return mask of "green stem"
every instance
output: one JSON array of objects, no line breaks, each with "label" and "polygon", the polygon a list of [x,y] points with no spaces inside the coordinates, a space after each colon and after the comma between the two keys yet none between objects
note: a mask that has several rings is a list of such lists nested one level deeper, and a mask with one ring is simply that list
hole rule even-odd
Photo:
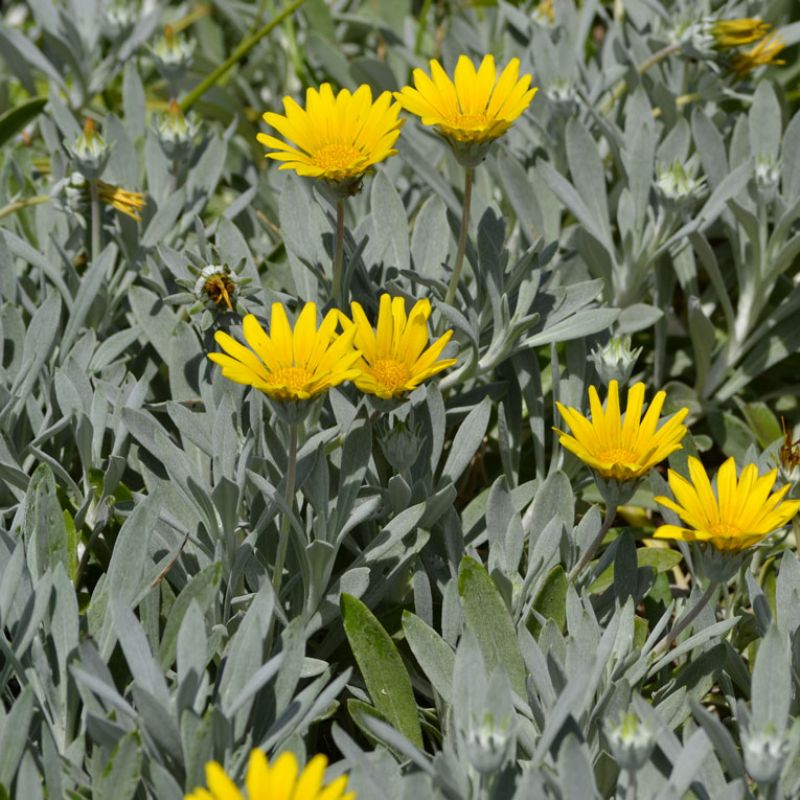
[{"label": "green stem", "polygon": [[302,6],[305,0],[294,0],[287,7],[266,24],[250,36],[249,35],[224,62],[215,69],[180,101],[181,110],[185,113],[205,92],[219,81],[229,70],[246,56],[259,42],[295,11]]},{"label": "green stem", "polygon": [[568,579],[570,582],[574,582],[586,565],[591,561],[604,538],[610,529],[616,516],[617,508],[617,504],[611,504],[607,506],[605,516],[599,532],[595,538],[586,549],[579,561],[569,574]]},{"label": "green stem", "polygon": [[717,584],[712,581],[694,607],[682,617],[677,622],[666,637],[660,641],[652,651],[653,657],[669,649],[679,636],[696,618],[706,606],[716,590]]},{"label": "green stem", "polygon": [[462,218],[456,257],[453,271],[445,298],[445,304],[452,305],[455,299],[465,256],[469,225],[471,200],[474,171],[473,167],[465,167],[465,175]]},{"label": "green stem", "polygon": [[332,297],[334,304],[343,309],[346,301],[346,290],[343,295],[343,273],[344,251],[345,225],[345,203],[344,198],[338,198],[336,205],[336,226],[334,250],[333,270]]},{"label": "green stem", "polygon": [[50,195],[38,195],[13,202],[0,209],[0,220],[28,207],[46,203],[50,201]]},{"label": "green stem", "polygon": [[638,792],[637,793],[638,783],[635,770],[628,770],[628,783],[626,791],[626,800],[637,800]]},{"label": "green stem", "polygon": [[102,235],[101,226],[102,226],[101,213],[101,208],[98,185],[96,179],[89,180],[90,198],[91,220],[91,255],[92,263],[95,263],[100,253],[102,243],[101,239]]},{"label": "green stem", "polygon": [[[285,497],[286,503],[289,511],[293,511],[296,479],[298,436],[297,424],[289,426],[288,456]],[[273,584],[276,601],[278,603],[288,545],[291,524],[288,513],[284,513],[281,523],[276,560],[273,575]]]},{"label": "green stem", "polygon": [[[655,53],[640,64],[637,68],[637,72],[640,76],[646,73],[651,68],[675,53],[680,49],[680,44],[669,44]],[[621,79],[614,87],[608,99],[601,108],[602,114],[608,114],[613,108],[616,103],[625,93],[629,89],[627,81]]]}]

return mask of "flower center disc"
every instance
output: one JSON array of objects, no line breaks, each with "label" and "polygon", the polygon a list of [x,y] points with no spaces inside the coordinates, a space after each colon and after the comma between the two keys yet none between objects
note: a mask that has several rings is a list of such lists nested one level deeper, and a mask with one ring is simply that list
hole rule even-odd
[{"label": "flower center disc", "polygon": [[714,536],[727,537],[734,537],[741,534],[741,530],[736,526],[723,522],[719,522],[709,527],[708,531]]},{"label": "flower center disc", "polygon": [[638,457],[636,453],[628,449],[620,448],[611,448],[598,454],[598,460],[610,463],[635,463]]},{"label": "flower center disc", "polygon": [[317,166],[323,169],[330,170],[344,170],[352,167],[362,159],[362,155],[358,149],[351,145],[345,144],[335,143],[324,146],[314,154],[314,161]]},{"label": "flower center disc", "polygon": [[373,364],[371,369],[374,379],[389,391],[392,392],[404,386],[410,377],[410,373],[407,367],[402,363],[393,359],[380,359]]},{"label": "flower center disc", "polygon": [[474,130],[484,128],[487,123],[487,118],[484,112],[468,114],[461,113],[454,115],[452,122],[454,126],[469,130]]},{"label": "flower center disc", "polygon": [[311,373],[307,369],[300,367],[284,367],[272,372],[270,376],[272,383],[277,386],[285,386],[293,391],[299,391],[304,390],[311,381],[312,377]]}]

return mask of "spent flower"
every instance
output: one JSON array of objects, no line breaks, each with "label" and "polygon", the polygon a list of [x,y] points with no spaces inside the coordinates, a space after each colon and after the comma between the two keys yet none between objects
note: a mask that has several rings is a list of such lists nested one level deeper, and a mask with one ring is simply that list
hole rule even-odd
[{"label": "spent flower", "polygon": [[235,382],[252,386],[276,401],[305,401],[359,375],[359,370],[354,367],[361,354],[353,348],[354,329],[346,330],[341,336],[336,333],[339,312],[332,310],[327,313],[321,324],[317,328],[317,311],[315,302],[307,302],[301,311],[293,328],[290,324],[283,303],[273,303],[269,334],[262,327],[254,315],[248,313],[243,320],[243,333],[247,347],[225,332],[217,331],[215,339],[225,353],[210,353],[209,359],[221,366],[223,376]]},{"label": "spent flower", "polygon": [[457,359],[440,359],[442,352],[452,337],[453,331],[449,329],[429,347],[428,319],[431,313],[431,305],[427,299],[418,300],[407,315],[404,298],[383,294],[380,298],[376,330],[372,326],[358,301],[351,304],[352,320],[340,313],[341,324],[346,333],[353,336],[354,345],[360,352],[355,366],[358,371],[353,383],[363,392],[387,400],[398,397],[417,388],[422,382],[455,364]]},{"label": "spent flower", "polygon": [[727,19],[706,20],[706,26],[715,43],[716,47],[723,49],[735,48],[759,41],[769,34],[772,30],[772,26],[758,18],[736,18],[734,19]]},{"label": "spent flower", "polygon": [[343,775],[328,784],[324,782],[327,759],[324,755],[315,755],[301,771],[295,754],[288,752],[282,753],[270,764],[262,750],[254,750],[250,756],[244,782],[244,793],[227,774],[220,764],[213,761],[206,764],[205,771],[208,788],[198,788],[185,796],[185,800],[260,800],[275,800],[280,797],[286,800],[355,800],[355,793],[347,791],[348,776]]},{"label": "spent flower", "polygon": [[393,102],[390,92],[383,92],[373,103],[371,87],[363,84],[353,93],[344,88],[335,96],[330,84],[325,83],[318,89],[307,89],[305,109],[290,97],[283,98],[285,115],[269,112],[263,115],[264,121],[279,132],[287,141],[262,133],[257,134],[258,141],[270,149],[265,157],[283,162],[279,169],[293,170],[299,175],[325,181],[342,195],[358,193],[364,175],[378,163],[398,153],[393,149],[404,121],[399,117],[400,105]]},{"label": "spent flower", "polygon": [[777,476],[777,468],[760,477],[758,467],[754,464],[745,465],[737,481],[735,460],[731,457],[724,462],[717,473],[715,490],[702,463],[694,457],[688,457],[689,480],[670,468],[667,478],[675,500],[662,496],[655,497],[656,502],[676,513],[687,527],[668,524],[659,526],[653,536],[660,538],[703,543],[707,542],[717,551],[737,553],[756,544],[769,534],[787,524],[800,508],[800,500],[785,500],[791,486],[787,484],[772,493]]},{"label": "spent flower", "polygon": [[738,78],[744,78],[760,66],[771,65],[784,65],[785,61],[777,58],[786,47],[784,40],[776,33],[762,39],[749,49],[735,53],[731,58],[730,63],[731,68]]},{"label": "spent flower", "polygon": [[536,87],[531,88],[532,75],[519,76],[520,60],[513,57],[498,77],[493,55],[485,55],[477,71],[469,56],[460,55],[452,79],[437,60],[430,60],[430,76],[418,68],[413,71],[414,88],[407,86],[394,94],[404,109],[420,117],[422,125],[431,126],[450,144],[456,157],[464,166],[473,167],[484,159],[493,141],[502,136],[528,107],[537,91]]}]

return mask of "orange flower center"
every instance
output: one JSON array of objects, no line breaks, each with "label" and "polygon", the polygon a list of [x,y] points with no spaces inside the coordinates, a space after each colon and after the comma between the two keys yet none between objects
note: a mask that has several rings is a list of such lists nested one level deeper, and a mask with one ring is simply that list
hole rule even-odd
[{"label": "orange flower center", "polygon": [[402,388],[407,382],[410,377],[410,371],[406,365],[394,359],[379,359],[372,365],[371,369],[372,375],[376,381],[383,386],[390,392],[394,392]]},{"label": "orange flower center", "polygon": [[725,537],[733,537],[741,535],[742,531],[736,526],[723,522],[718,522],[709,527],[708,532],[714,536]]},{"label": "orange flower center", "polygon": [[610,463],[635,463],[638,459],[638,454],[631,450],[623,448],[610,448],[599,453],[597,457],[599,461]]},{"label": "orange flower center", "polygon": [[304,391],[312,379],[312,374],[306,369],[302,367],[285,367],[272,371],[270,375],[270,384],[277,386],[284,386],[295,392]]},{"label": "orange flower center", "polygon": [[348,144],[335,143],[326,145],[321,148],[314,154],[313,158],[315,165],[325,170],[329,170],[333,171],[350,169],[357,165],[363,158],[362,154],[355,146]]}]

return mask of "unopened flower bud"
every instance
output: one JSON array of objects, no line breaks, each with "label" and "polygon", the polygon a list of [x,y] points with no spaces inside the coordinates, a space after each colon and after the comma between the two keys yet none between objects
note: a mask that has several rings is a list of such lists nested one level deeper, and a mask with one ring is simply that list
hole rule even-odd
[{"label": "unopened flower bud", "polygon": [[554,6],[554,0],[541,0],[534,8],[532,12],[532,19],[535,24],[544,27],[552,27],[556,20]]},{"label": "unopened flower bud", "polygon": [[780,176],[780,166],[772,156],[765,156],[761,155],[756,157],[755,162],[755,180],[759,191],[765,199],[773,199],[777,191],[777,187]]},{"label": "unopened flower bud", "polygon": [[656,741],[653,731],[632,711],[624,715],[616,726],[607,728],[606,732],[613,756],[619,765],[630,772],[635,772],[642,768],[648,760],[654,748]]},{"label": "unopened flower bud", "polygon": [[165,25],[162,37],[156,42],[151,51],[157,67],[164,77],[170,80],[177,78],[191,63],[196,42],[176,34],[172,25]]},{"label": "unopened flower bud", "polygon": [[415,426],[407,420],[396,419],[390,428],[387,424],[380,438],[381,448],[387,460],[394,470],[399,473],[411,467],[416,461],[419,455],[420,445],[420,438]]},{"label": "unopened flower bud", "polygon": [[113,41],[120,38],[133,28],[138,16],[138,9],[128,0],[128,2],[121,2],[117,1],[104,8],[102,20],[102,29],[107,38]]},{"label": "unopened flower bud", "polygon": [[608,386],[613,379],[623,386],[628,383],[642,348],[631,349],[631,336],[612,337],[604,346],[596,346],[589,357],[593,363],[600,379]]},{"label": "unopened flower bud", "polygon": [[670,167],[657,167],[656,184],[656,189],[664,205],[672,207],[679,207],[685,205],[698,198],[705,192],[705,178],[694,178],[679,161],[675,161]]},{"label": "unopened flower bud", "polygon": [[110,155],[110,149],[101,135],[97,132],[95,124],[91,118],[86,118],[83,131],[70,148],[70,152],[80,173],[86,178],[97,179],[103,171]]},{"label": "unopened flower bud", "polygon": [[178,103],[174,99],[170,102],[167,112],[160,116],[156,128],[156,132],[161,146],[166,156],[171,159],[179,158],[184,155],[196,135],[198,127],[192,114],[187,118],[183,113]]},{"label": "unopened flower bud", "polygon": [[760,784],[770,785],[778,780],[785,765],[790,749],[789,742],[786,736],[773,731],[743,732],[742,737],[745,766],[751,778]]},{"label": "unopened flower bud", "polygon": [[495,772],[501,767],[507,758],[510,739],[510,731],[491,715],[487,713],[481,723],[469,729],[466,733],[466,748],[468,759],[473,768],[482,774]]}]

